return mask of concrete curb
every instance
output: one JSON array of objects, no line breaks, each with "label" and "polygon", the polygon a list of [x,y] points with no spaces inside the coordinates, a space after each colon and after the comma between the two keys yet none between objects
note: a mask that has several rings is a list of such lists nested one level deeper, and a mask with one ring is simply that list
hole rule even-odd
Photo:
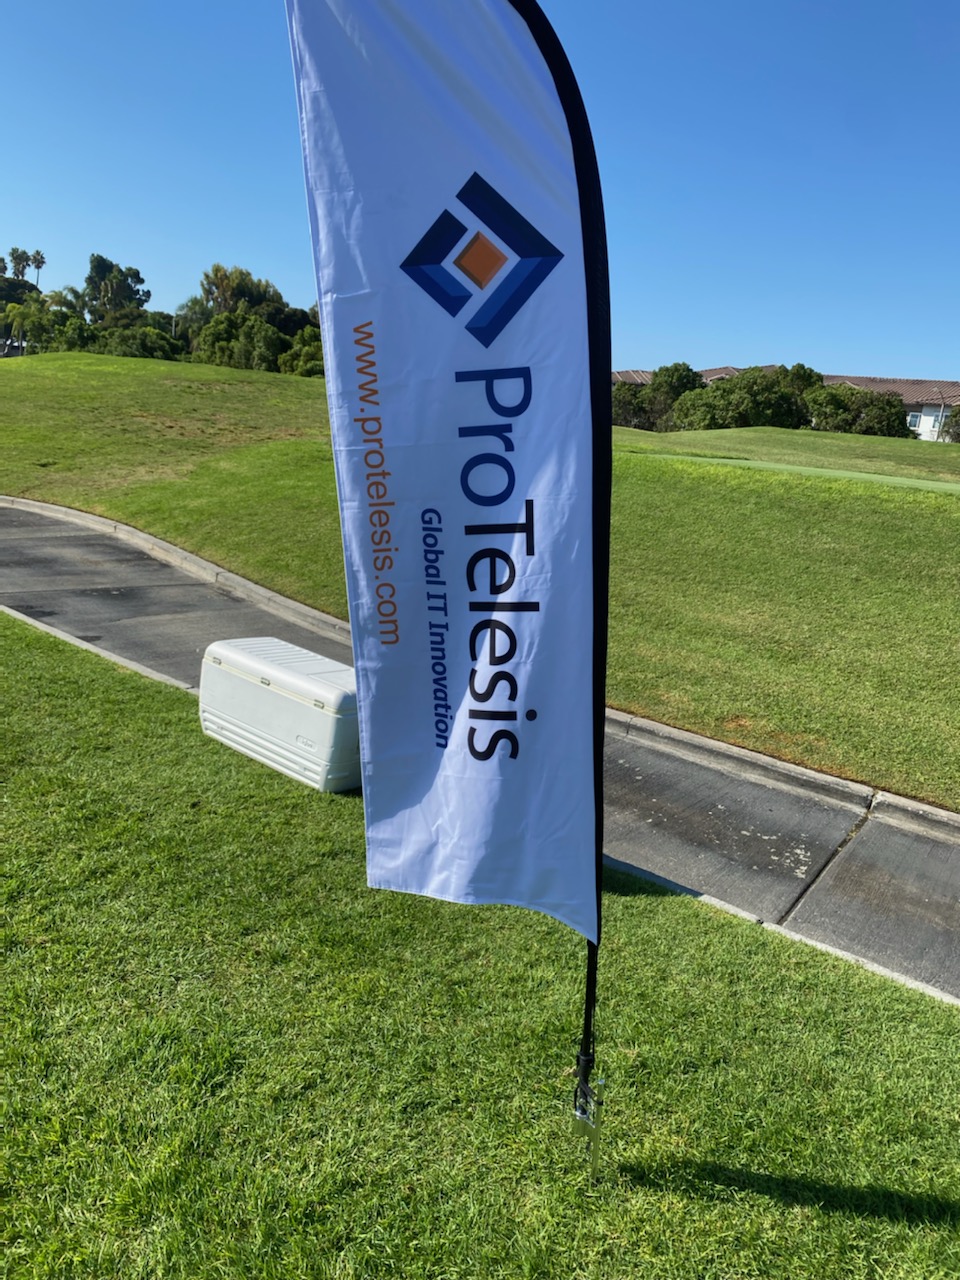
[{"label": "concrete curb", "polygon": [[608,708],[606,715],[607,732],[620,737],[643,739],[650,746],[737,777],[789,790],[805,796],[812,795],[859,812],[870,805],[875,790],[866,785],[839,778],[745,749]]},{"label": "concrete curb", "polygon": [[781,925],[768,922],[761,922],[764,929],[781,936],[792,942],[801,942],[816,949],[835,956],[904,986],[945,1003],[960,1007],[960,998],[941,989],[875,963],[853,953],[793,931]]},{"label": "concrete curb", "polygon": [[887,823],[914,834],[952,841],[960,845],[960,814],[928,805],[879,790],[875,797],[870,816],[872,820]]}]

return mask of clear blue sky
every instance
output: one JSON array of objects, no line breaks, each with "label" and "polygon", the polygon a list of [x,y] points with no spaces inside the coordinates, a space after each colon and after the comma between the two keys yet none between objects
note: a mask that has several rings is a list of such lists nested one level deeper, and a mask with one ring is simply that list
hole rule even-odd
[{"label": "clear blue sky", "polygon": [[[614,368],[646,368],[683,359],[698,367],[801,361],[830,373],[960,379],[960,0],[674,0],[652,5],[628,0],[542,0],[578,76],[593,128],[606,201],[612,287]],[[14,245],[47,255],[41,287],[81,286],[91,251],[141,269],[157,308],[172,310],[197,289],[201,273],[216,260],[273,280],[290,302],[307,307],[315,298],[290,59],[282,0],[93,0],[33,0],[3,7],[4,131],[0,219],[0,255]]]}]

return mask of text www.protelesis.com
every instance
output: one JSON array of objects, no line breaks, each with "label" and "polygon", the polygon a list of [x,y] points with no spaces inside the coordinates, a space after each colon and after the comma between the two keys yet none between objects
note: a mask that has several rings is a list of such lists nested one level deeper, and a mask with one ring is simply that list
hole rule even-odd
[{"label": "text www.protelesis.com", "polygon": [[400,638],[400,622],[395,585],[390,576],[394,566],[394,554],[399,550],[394,544],[391,523],[392,510],[395,504],[390,498],[389,480],[392,474],[387,470],[381,416],[369,414],[367,410],[380,407],[375,343],[372,321],[354,327],[355,339],[359,416],[354,417],[353,422],[359,429],[364,452],[365,476],[371,558],[374,575],[378,631],[381,645],[396,645]]}]

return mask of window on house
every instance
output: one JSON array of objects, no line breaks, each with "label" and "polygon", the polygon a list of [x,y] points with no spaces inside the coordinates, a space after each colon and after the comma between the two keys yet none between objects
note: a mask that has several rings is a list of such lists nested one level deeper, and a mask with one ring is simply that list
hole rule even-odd
[{"label": "window on house", "polygon": [[921,418],[921,412],[910,412],[907,417],[907,423],[909,428],[913,430],[919,429]]}]

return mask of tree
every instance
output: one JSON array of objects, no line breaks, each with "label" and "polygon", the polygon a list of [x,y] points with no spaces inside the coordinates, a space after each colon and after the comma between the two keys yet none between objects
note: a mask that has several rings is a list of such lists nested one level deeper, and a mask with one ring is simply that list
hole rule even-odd
[{"label": "tree", "polygon": [[35,250],[30,257],[30,265],[37,271],[36,283],[39,288],[39,277],[41,269],[46,265],[46,260],[44,254],[39,250]]},{"label": "tree", "polygon": [[250,310],[265,302],[286,306],[280,291],[268,280],[255,279],[248,270],[235,266],[228,269],[217,262],[201,277],[201,296],[211,307],[215,315],[236,311],[240,304],[245,302]]},{"label": "tree", "polygon": [[309,324],[294,336],[290,350],[280,355],[278,359],[279,372],[305,377],[324,376],[323,352],[320,329]]},{"label": "tree", "polygon": [[251,314],[258,315],[286,336],[292,339],[304,328],[312,323],[309,313],[300,308],[290,306],[282,301],[264,301],[250,306]]},{"label": "tree", "polygon": [[11,339],[21,352],[24,346],[27,315],[25,306],[20,303],[10,303],[6,306],[3,317],[4,326],[9,327]]},{"label": "tree", "polygon": [[759,368],[751,368],[743,371],[734,377],[715,381],[702,389],[689,391],[679,398],[674,407],[674,424],[681,430],[735,429],[761,425],[788,425],[777,421],[781,411],[786,409],[788,419],[791,415],[790,395],[784,396],[774,377]]},{"label": "tree", "polygon": [[84,304],[84,297],[81,291],[70,285],[61,290],[52,290],[44,295],[48,306],[53,309],[65,311],[77,315],[83,315],[85,309]]},{"label": "tree", "polygon": [[4,257],[0,256],[0,277],[6,276],[7,272],[7,263]]},{"label": "tree", "polygon": [[95,344],[95,331],[86,323],[83,293],[70,285],[61,290],[53,290],[43,295],[47,313],[49,331],[45,339],[44,351],[67,351],[86,350]]},{"label": "tree", "polygon": [[90,268],[85,279],[84,294],[86,310],[94,322],[114,324],[119,314],[125,311],[138,311],[145,308],[151,297],[150,291],[143,288],[144,278],[135,267],[122,268],[116,263],[102,255],[92,254],[90,258]]},{"label": "tree", "polygon": [[689,391],[679,398],[674,407],[673,413],[675,426],[680,430],[704,430],[728,428],[735,425],[729,403],[730,397],[729,393],[721,389],[731,380],[724,379],[714,381],[702,389]]},{"label": "tree", "polygon": [[100,300],[106,316],[129,310],[142,310],[150,300],[151,291],[141,287],[145,282],[140,272],[134,267],[121,268],[116,265],[102,283]]},{"label": "tree", "polygon": [[217,314],[200,332],[194,345],[193,358],[196,362],[246,369],[256,369],[277,373],[279,357],[291,347],[290,341],[260,317],[251,314],[242,303],[239,311]]},{"label": "tree", "polygon": [[32,296],[39,294],[38,287],[28,280],[15,278],[11,276],[0,276],[0,312],[10,303],[22,303]]},{"label": "tree", "polygon": [[84,281],[83,292],[85,309],[90,315],[92,319],[102,319],[101,300],[101,290],[106,279],[110,273],[117,265],[103,255],[91,254],[89,261],[89,269]]},{"label": "tree", "polygon": [[200,331],[193,348],[193,360],[200,363],[229,366],[234,365],[234,349],[241,327],[239,318],[234,313],[224,313],[213,317]]},{"label": "tree", "polygon": [[11,247],[9,254],[11,269],[11,273],[14,279],[21,280],[25,278],[25,274],[30,262],[30,253],[17,247]]},{"label": "tree", "polygon": [[678,398],[687,391],[704,387],[702,376],[684,361],[654,369],[648,384],[616,383],[613,389],[614,420],[617,424],[650,431],[673,431],[673,407]]},{"label": "tree", "polygon": [[788,386],[797,396],[803,396],[808,389],[823,385],[823,376],[817,371],[798,362],[788,369],[784,366],[778,366],[778,372],[781,382]]},{"label": "tree", "polygon": [[50,343],[46,350],[55,351],[83,351],[91,349],[96,343],[97,331],[87,323],[83,315],[60,312]]},{"label": "tree", "polygon": [[249,315],[243,318],[235,349],[235,367],[272,372],[279,372],[278,359],[290,346],[290,340],[259,316]]},{"label": "tree", "polygon": [[[191,350],[204,362],[213,352],[217,361],[230,363],[247,358],[270,362],[270,354],[275,344],[272,333],[278,333],[285,339],[277,352],[277,358],[288,350],[293,339],[312,323],[317,328],[315,314],[287,304],[278,288],[269,280],[256,278],[245,268],[214,263],[200,280],[200,295],[189,299],[178,309],[177,319],[187,338]],[[210,334],[204,335],[204,330],[213,320],[225,315],[241,314],[249,318],[258,318],[268,326],[267,330],[251,329],[242,338],[239,328],[219,326]],[[257,354],[239,355],[249,336],[256,332],[260,336],[254,344]],[[315,356],[311,354],[306,363],[315,363]],[[252,367],[243,363],[239,367]]]},{"label": "tree", "polygon": [[204,272],[200,283],[201,297],[215,315],[233,311],[235,304],[230,283],[230,271],[220,263],[214,263],[208,271]]},{"label": "tree", "polygon": [[960,406],[954,406],[951,410],[941,426],[940,435],[940,440],[957,443],[960,443]]},{"label": "tree", "polygon": [[647,387],[634,383],[616,382],[612,389],[612,417],[615,424],[625,427],[643,430],[653,430],[652,420],[646,408],[643,395]]},{"label": "tree", "polygon": [[811,430],[839,433],[854,433],[857,416],[857,389],[847,384],[831,384],[809,389],[805,397],[811,416]]},{"label": "tree", "polygon": [[1,317],[10,325],[12,339],[21,346],[22,354],[35,354],[50,350],[60,349],[56,342],[57,331],[68,319],[67,313],[53,310],[48,306],[46,298],[34,286],[22,302],[8,303]]},{"label": "tree", "polygon": [[915,433],[908,425],[902,398],[893,392],[879,393],[845,383],[838,383],[810,388],[804,396],[811,416],[811,429],[840,433],[915,438]]},{"label": "tree", "polygon": [[864,404],[860,420],[859,433],[867,435],[913,439],[917,438],[917,434],[908,424],[903,399],[894,392],[876,392],[866,391],[869,398]]},{"label": "tree", "polygon": [[213,317],[213,310],[212,305],[196,294],[189,298],[177,308],[175,316],[177,334],[192,350],[200,333],[204,327]]},{"label": "tree", "polygon": [[63,326],[68,318],[67,313],[54,310],[49,307],[45,296],[38,291],[30,295],[25,302],[26,320],[25,330],[28,353],[35,354],[56,349],[56,336],[58,329]]},{"label": "tree", "polygon": [[654,423],[654,430],[669,431],[673,429],[673,408],[680,396],[689,391],[701,389],[706,385],[701,375],[685,362],[679,362],[659,367],[652,373],[650,382],[643,390],[643,400],[648,412]]}]

